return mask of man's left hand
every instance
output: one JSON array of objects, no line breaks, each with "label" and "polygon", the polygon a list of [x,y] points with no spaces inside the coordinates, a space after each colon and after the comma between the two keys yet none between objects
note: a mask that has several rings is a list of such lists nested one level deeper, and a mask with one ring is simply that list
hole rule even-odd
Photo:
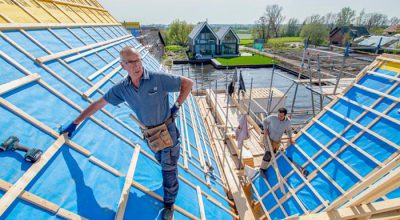
[{"label": "man's left hand", "polygon": [[180,108],[180,106],[178,102],[177,102],[172,106],[171,111],[171,115],[173,118],[177,118],[178,116],[178,112]]}]

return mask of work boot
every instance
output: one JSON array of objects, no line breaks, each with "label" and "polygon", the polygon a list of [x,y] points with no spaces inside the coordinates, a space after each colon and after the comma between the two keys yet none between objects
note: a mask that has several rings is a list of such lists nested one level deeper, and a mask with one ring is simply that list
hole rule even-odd
[{"label": "work boot", "polygon": [[260,168],[259,172],[260,170],[260,176],[265,179],[266,179],[266,171],[268,170]]},{"label": "work boot", "polygon": [[162,220],[171,220],[173,219],[174,207],[168,208],[165,207],[162,212]]}]

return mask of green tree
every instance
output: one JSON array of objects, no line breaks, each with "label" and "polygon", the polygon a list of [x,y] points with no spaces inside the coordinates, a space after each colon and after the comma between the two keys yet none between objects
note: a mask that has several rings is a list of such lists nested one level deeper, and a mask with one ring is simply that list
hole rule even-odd
[{"label": "green tree", "polygon": [[303,26],[301,32],[300,36],[306,38],[310,37],[309,38],[309,43],[315,45],[320,45],[326,41],[328,37],[329,33],[329,32],[326,26],[322,23],[311,23]]},{"label": "green tree", "polygon": [[167,35],[168,41],[170,45],[173,44],[177,45],[184,46],[184,47],[188,45],[188,36],[192,30],[193,29],[193,25],[189,24],[185,21],[181,21],[178,19],[172,22],[168,27]]},{"label": "green tree", "polygon": [[288,22],[288,23],[285,36],[290,37],[292,37],[297,36],[299,28],[299,23],[298,19],[294,18],[290,18]]},{"label": "green tree", "polygon": [[342,10],[338,13],[337,22],[337,26],[347,26],[353,23],[353,22],[355,18],[356,12],[349,7],[345,7],[341,9]]}]

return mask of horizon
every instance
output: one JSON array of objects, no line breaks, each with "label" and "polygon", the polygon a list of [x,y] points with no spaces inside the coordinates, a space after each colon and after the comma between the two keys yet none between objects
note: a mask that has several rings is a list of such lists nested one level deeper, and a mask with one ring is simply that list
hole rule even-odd
[{"label": "horizon", "polygon": [[[357,0],[350,2],[344,0],[330,1],[324,0],[320,1],[316,0],[309,0],[301,4],[304,10],[299,10],[298,2],[291,0],[272,0],[267,3],[260,0],[253,0],[251,3],[238,0],[233,0],[226,4],[226,1],[206,0],[198,1],[192,1],[194,4],[188,4],[188,1],[178,0],[174,0],[162,2],[151,0],[143,2],[135,2],[124,0],[107,1],[103,0],[99,0],[99,3],[113,15],[119,22],[128,21],[136,21],[143,25],[156,25],[154,24],[167,25],[177,19],[192,24],[196,24],[201,21],[208,21],[209,24],[218,24],[225,25],[230,24],[245,25],[254,24],[257,19],[265,12],[267,5],[277,4],[283,7],[282,13],[285,17],[284,24],[291,18],[296,18],[301,22],[308,17],[312,15],[318,14],[322,16],[328,13],[338,13],[343,7],[349,7],[356,11],[357,17],[363,8],[366,13],[381,13],[388,16],[389,19],[395,16],[399,17],[398,9],[400,4],[397,0],[385,0],[380,2],[380,7],[376,8],[376,1],[368,0]],[[236,16],[231,16],[233,12]],[[150,10],[154,13],[149,14]],[[157,5],[156,9],[153,5]],[[247,9],[243,10],[244,6]]]}]

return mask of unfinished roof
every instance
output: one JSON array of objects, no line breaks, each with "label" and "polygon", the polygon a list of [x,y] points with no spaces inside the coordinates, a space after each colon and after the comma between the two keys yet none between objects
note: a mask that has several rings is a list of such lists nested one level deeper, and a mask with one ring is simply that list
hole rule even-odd
[{"label": "unfinished roof", "polygon": [[[136,39],[119,24],[95,0],[85,1],[86,6],[70,1],[40,1],[8,1],[0,7],[1,22],[0,29],[0,142],[11,136],[17,136],[23,145],[40,149],[45,153],[38,162],[31,164],[24,161],[23,153],[10,151],[0,152],[0,215],[2,219],[55,219],[85,218],[90,219],[156,219],[161,212],[163,191],[161,170],[147,144],[141,137],[140,127],[128,116],[133,111],[125,104],[114,106],[108,105],[79,126],[77,134],[70,139],[58,135],[60,125],[66,125],[94,100],[98,99],[111,87],[125,76],[119,64],[119,50],[127,45],[134,46],[141,53],[145,68],[156,71],[163,68]],[[176,122],[182,136],[181,155],[179,161],[179,191],[176,203],[175,219],[231,219],[237,215],[229,209],[233,204],[225,194],[225,184],[196,103],[190,95],[182,107]],[[171,104],[177,98],[175,93],[170,95]],[[210,173],[207,163],[215,170]]]},{"label": "unfinished roof", "polygon": [[[308,219],[322,219],[322,216],[337,216],[341,220],[343,212],[336,211],[336,209],[379,201],[382,207],[387,207],[386,211],[398,208],[399,200],[400,195],[399,182],[400,140],[398,136],[400,129],[400,57],[381,56],[362,72],[358,76],[353,84],[327,106],[301,130],[296,139],[296,144],[288,146],[285,151],[276,153],[279,176],[273,163],[268,167],[266,179],[259,176],[253,177],[252,184],[253,198],[256,205],[260,207],[264,214],[272,219],[280,219],[296,215],[304,215],[312,213],[322,213]],[[372,203],[369,209],[361,209],[371,216],[378,211]],[[346,210],[353,216],[357,217],[357,207]],[[308,176],[301,175],[302,167],[309,172]]]}]

